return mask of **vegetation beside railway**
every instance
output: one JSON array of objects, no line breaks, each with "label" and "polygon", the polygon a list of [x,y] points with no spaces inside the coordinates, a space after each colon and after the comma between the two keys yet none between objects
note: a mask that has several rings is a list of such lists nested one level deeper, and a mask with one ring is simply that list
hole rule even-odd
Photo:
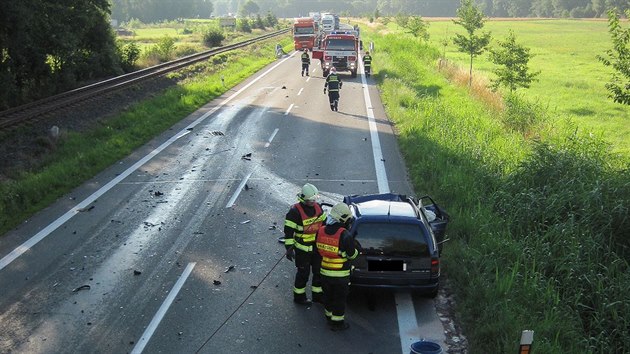
[{"label": "vegetation beside railway", "polygon": [[[46,138],[37,141],[41,144],[50,145],[44,161],[40,161],[34,167],[27,170],[14,171],[0,180],[0,236],[32,215],[115,162],[127,156],[135,149],[147,142],[211,100],[217,97],[276,59],[275,47],[278,42],[282,45],[285,51],[291,50],[293,44],[290,38],[265,41],[260,44],[253,44],[245,49],[235,50],[212,57],[210,61],[198,64],[171,75],[179,82],[177,85],[150,99],[133,105],[121,114],[101,120],[92,128],[79,132],[69,132],[54,143]],[[21,129],[17,131],[0,133],[0,138],[9,134],[19,134]],[[98,112],[98,106],[93,111]]]},{"label": "vegetation beside railway", "polygon": [[609,144],[557,113],[520,95],[501,98],[480,85],[469,91],[466,86],[468,77],[458,81],[457,71],[438,71],[441,50],[402,33],[377,34],[375,28],[361,31],[365,41],[374,41],[373,73],[390,119],[395,122],[401,148],[417,193],[431,195],[440,200],[453,219],[448,232],[451,241],[446,244],[443,265],[457,300],[457,313],[462,322],[472,353],[517,353],[521,330],[535,330],[533,353],[618,353],[630,351],[630,303],[626,301],[630,286],[628,231],[630,227],[630,156],[614,154]]}]

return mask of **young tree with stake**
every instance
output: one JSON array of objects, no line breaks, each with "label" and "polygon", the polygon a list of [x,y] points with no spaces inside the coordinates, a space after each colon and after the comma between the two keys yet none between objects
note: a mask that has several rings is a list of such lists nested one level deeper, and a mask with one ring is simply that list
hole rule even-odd
[{"label": "young tree with stake", "polygon": [[516,43],[516,38],[514,32],[510,30],[505,41],[498,41],[499,48],[490,50],[490,60],[499,67],[492,71],[498,76],[493,82],[491,86],[492,90],[497,90],[501,86],[508,88],[512,94],[518,87],[529,88],[532,81],[536,81],[535,77],[541,72],[529,72],[528,63],[531,56],[530,49]]},{"label": "young tree with stake", "polygon": [[453,40],[459,51],[470,55],[470,65],[469,88],[472,83],[472,69],[474,57],[480,55],[487,47],[490,41],[490,32],[482,32],[478,34],[477,31],[483,28],[485,22],[483,12],[473,2],[473,0],[462,0],[460,6],[457,10],[457,15],[459,19],[452,21],[456,24],[463,26],[467,30],[467,35],[456,34]]},{"label": "young tree with stake", "polygon": [[[623,29],[620,23],[619,15],[617,9],[612,9],[608,11],[609,23],[609,30],[613,44],[613,49],[606,50],[606,57],[598,55],[597,57],[604,65],[612,67],[615,71],[612,75],[610,82],[605,85],[609,93],[609,97],[615,101],[613,102],[630,105],[630,28]],[[630,19],[630,9],[625,11],[626,16]]]}]

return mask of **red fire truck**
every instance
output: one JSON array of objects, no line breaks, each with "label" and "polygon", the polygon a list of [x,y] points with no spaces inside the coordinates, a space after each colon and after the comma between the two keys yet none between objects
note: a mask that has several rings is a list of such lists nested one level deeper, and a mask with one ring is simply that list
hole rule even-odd
[{"label": "red fire truck", "polygon": [[302,50],[305,48],[312,50],[313,49],[316,33],[317,25],[312,17],[303,17],[301,18],[296,18],[293,25],[293,30],[294,46],[295,50]]},{"label": "red fire truck", "polygon": [[319,45],[313,49],[312,59],[320,59],[321,66],[324,76],[327,76],[331,67],[335,67],[339,71],[350,71],[352,77],[356,77],[358,66],[359,39],[355,33],[351,31],[334,31],[329,34],[323,33],[318,41]]}]

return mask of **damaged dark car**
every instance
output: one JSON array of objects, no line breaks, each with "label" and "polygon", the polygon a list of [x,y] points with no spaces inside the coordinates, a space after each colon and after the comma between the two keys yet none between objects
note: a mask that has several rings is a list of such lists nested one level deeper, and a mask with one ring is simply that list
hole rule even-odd
[{"label": "damaged dark car", "polygon": [[399,194],[388,193],[360,196],[346,196],[343,201],[350,206],[354,217],[350,232],[354,238],[360,253],[353,263],[353,269],[351,275],[351,285],[355,287],[386,288],[408,288],[430,297],[435,297],[438,293],[440,274],[440,254],[449,217],[447,213],[434,202],[430,197],[414,198]]}]

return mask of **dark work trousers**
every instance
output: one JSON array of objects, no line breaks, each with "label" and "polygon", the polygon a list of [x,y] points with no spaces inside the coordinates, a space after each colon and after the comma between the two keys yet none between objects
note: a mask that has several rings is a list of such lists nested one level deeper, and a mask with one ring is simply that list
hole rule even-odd
[{"label": "dark work trousers", "polygon": [[340,97],[339,92],[340,91],[330,91],[328,92],[330,107],[331,105],[331,110],[332,110],[336,111],[338,107],[338,102]]},{"label": "dark work trousers", "polygon": [[[295,289],[305,289],[312,271],[312,279],[311,286],[315,288],[322,288],[320,269],[321,265],[321,257],[317,251],[305,252],[296,248],[295,251],[295,263],[297,270],[294,285]],[[305,293],[299,294],[294,289],[294,296],[297,298],[307,297]]]},{"label": "dark work trousers", "polygon": [[349,291],[349,277],[336,277],[322,276],[323,290],[323,299],[326,313],[332,313],[332,317],[328,317],[333,321],[340,322],[344,321],[346,301]]},{"label": "dark work trousers", "polygon": [[309,64],[307,63],[302,63],[302,77],[305,73],[308,77],[309,75]]}]

